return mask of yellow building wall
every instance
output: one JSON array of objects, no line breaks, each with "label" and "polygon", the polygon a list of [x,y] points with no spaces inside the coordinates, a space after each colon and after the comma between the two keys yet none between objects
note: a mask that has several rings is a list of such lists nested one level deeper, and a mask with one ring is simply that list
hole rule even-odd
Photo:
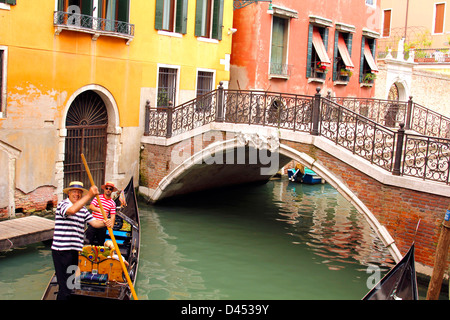
[{"label": "yellow building wall", "polygon": [[[203,42],[194,36],[196,0],[190,0],[188,6],[187,34],[178,37],[159,34],[155,27],[155,0],[132,0],[130,6],[130,23],[135,25],[134,37],[128,46],[125,39],[103,36],[94,41],[91,34],[64,30],[57,36],[53,22],[55,0],[17,0],[17,4],[10,6],[9,10],[0,9],[0,45],[8,49],[7,74],[7,105],[0,123],[0,140],[22,151],[16,165],[16,187],[26,193],[44,185],[62,186],[57,182],[63,177],[59,165],[63,160],[64,149],[61,145],[65,115],[76,92],[82,88],[91,85],[101,86],[111,94],[117,107],[119,131],[114,133],[120,136],[114,143],[118,154],[110,161],[119,161],[115,175],[119,175],[139,159],[139,140],[144,128],[143,122],[145,101],[150,98],[151,105],[155,107],[158,73],[158,64],[176,65],[180,67],[178,104],[195,97],[197,68],[210,69],[216,71],[215,86],[221,81],[229,82],[229,72],[220,61],[230,54],[232,37],[227,30],[232,27],[233,11],[233,0],[224,0],[222,40],[215,43]],[[10,174],[4,170],[0,172],[2,177]],[[41,155],[36,156],[36,149]]]}]

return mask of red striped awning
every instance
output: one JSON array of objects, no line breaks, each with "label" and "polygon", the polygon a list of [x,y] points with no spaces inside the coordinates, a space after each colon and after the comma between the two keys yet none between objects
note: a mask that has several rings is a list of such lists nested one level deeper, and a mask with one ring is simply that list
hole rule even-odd
[{"label": "red striped awning", "polygon": [[326,50],[321,36],[319,31],[315,29],[313,31],[313,37],[312,41],[313,45],[322,64],[328,67],[331,66],[331,63]]},{"label": "red striped awning", "polygon": [[368,43],[366,42],[365,41],[364,54],[365,58],[370,67],[372,71],[372,73],[376,73],[379,71],[374,59]]},{"label": "red striped awning", "polygon": [[343,35],[339,35],[338,42],[338,49],[341,56],[346,67],[346,69],[351,70],[354,68],[350,55],[348,51],[347,46],[343,37],[341,36]]}]

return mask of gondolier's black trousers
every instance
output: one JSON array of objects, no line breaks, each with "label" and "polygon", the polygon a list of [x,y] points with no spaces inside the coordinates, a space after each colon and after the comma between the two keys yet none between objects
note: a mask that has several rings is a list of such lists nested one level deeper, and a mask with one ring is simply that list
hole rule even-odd
[{"label": "gondolier's black trousers", "polygon": [[[60,251],[56,250],[52,250],[52,255],[59,289],[57,297],[57,300],[69,300],[71,293],[71,289],[69,289],[68,283],[69,277],[74,275],[73,268],[71,272],[70,266],[78,266],[78,251],[74,250],[64,250]],[[73,283],[73,281],[70,282]]]}]

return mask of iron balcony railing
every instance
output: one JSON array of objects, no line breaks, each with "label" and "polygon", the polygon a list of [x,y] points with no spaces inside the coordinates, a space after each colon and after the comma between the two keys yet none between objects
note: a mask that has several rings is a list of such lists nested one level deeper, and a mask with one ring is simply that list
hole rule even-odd
[{"label": "iron balcony railing", "polygon": [[[372,99],[353,99],[322,97],[319,92],[313,96],[269,92],[234,90],[224,90],[221,85],[218,89],[176,107],[152,108],[148,103],[146,108],[145,135],[154,136],[170,137],[183,133],[212,122],[223,122],[266,126],[308,133],[326,138],[357,156],[395,175],[402,175],[449,184],[450,162],[450,139],[440,136],[449,134],[443,123],[449,123],[448,119],[412,102],[390,102]],[[423,123],[431,119],[440,119],[439,125],[434,125],[421,131],[431,133],[435,136],[407,133],[402,120],[407,120],[410,127],[417,128]],[[396,104],[397,116],[392,116],[388,105]],[[395,127],[388,122],[395,118]]]},{"label": "iron balcony railing", "polygon": [[100,34],[107,35],[116,35],[127,38],[132,38],[134,35],[135,25],[122,21],[110,20],[77,13],[71,13],[60,11],[54,11],[54,25],[67,28],[71,30],[77,30]]}]

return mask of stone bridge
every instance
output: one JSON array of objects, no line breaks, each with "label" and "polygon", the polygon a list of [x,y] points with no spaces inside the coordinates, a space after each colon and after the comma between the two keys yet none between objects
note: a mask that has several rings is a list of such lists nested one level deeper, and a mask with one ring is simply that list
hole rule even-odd
[{"label": "stone bridge", "polygon": [[[450,203],[448,134],[450,120],[410,101],[406,102],[322,97],[319,91],[314,97],[276,93],[225,90],[219,89],[175,108],[149,108],[146,113],[146,133],[142,140],[140,191],[152,203],[175,196],[212,188],[255,182],[265,182],[284,166],[293,160],[315,171],[348,200],[365,218],[389,250],[395,261],[399,261],[415,239],[417,271],[430,275],[441,225],[446,210]],[[420,219],[420,226],[416,234],[416,226]]]}]

